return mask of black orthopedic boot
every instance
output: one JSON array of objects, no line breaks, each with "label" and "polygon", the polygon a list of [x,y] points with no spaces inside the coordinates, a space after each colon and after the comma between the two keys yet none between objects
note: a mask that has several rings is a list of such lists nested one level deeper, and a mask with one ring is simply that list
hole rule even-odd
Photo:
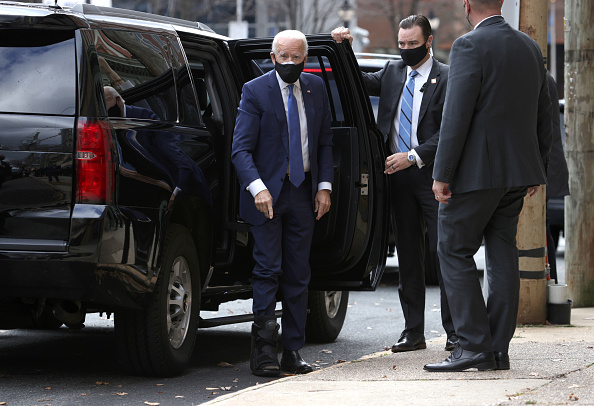
[{"label": "black orthopedic boot", "polygon": [[250,367],[253,374],[259,376],[274,377],[280,375],[280,367],[277,355],[277,349],[278,333],[280,326],[276,322],[276,317],[272,316],[259,316],[254,319],[252,329],[250,363]]}]

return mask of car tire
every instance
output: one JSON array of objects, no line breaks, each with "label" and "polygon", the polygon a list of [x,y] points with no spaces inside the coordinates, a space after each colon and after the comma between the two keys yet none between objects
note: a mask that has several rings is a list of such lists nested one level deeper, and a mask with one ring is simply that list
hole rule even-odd
[{"label": "car tire", "polygon": [[123,309],[115,312],[115,330],[120,362],[128,372],[141,375],[167,377],[178,375],[185,369],[189,362],[195,343],[199,318],[201,289],[198,257],[189,232],[184,226],[171,224],[165,240],[160,272],[153,292],[148,295],[145,307],[139,310]]},{"label": "car tire", "polygon": [[308,342],[329,343],[335,341],[339,334],[343,326],[346,314],[349,294],[348,291],[310,291],[308,301],[309,311],[307,316],[306,329],[306,338]]},{"label": "car tire", "polygon": [[64,323],[60,320],[54,316],[52,309],[48,306],[44,306],[41,314],[37,315],[34,312],[32,315],[32,321],[35,329],[44,330],[55,330],[60,328]]}]

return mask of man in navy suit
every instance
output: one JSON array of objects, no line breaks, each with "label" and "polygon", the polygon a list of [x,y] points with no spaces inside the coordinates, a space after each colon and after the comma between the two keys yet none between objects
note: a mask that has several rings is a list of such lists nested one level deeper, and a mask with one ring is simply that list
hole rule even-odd
[{"label": "man in navy suit", "polygon": [[[533,196],[546,181],[546,172],[552,140],[551,105],[543,57],[539,46],[527,35],[509,26],[501,15],[502,0],[464,0],[466,17],[474,29],[456,40],[451,49],[448,83],[439,142],[433,170],[435,200],[440,202],[438,222],[438,251],[445,288],[459,344],[445,361],[424,365],[427,371],[461,371],[471,368],[482,370],[510,368],[508,348],[517,323],[520,282],[519,264],[516,237],[519,216],[526,195]],[[485,304],[474,258],[484,237],[489,295]]]},{"label": "man in navy suit", "polygon": [[[240,196],[240,216],[250,224],[254,242],[253,256],[256,264],[252,276],[254,322],[252,327],[251,370],[257,376],[278,376],[281,370],[292,373],[307,373],[313,370],[300,356],[298,350],[304,345],[308,290],[310,275],[309,256],[315,219],[319,219],[329,210],[333,171],[331,118],[328,96],[322,80],[314,75],[302,73],[307,56],[308,46],[305,36],[299,31],[288,30],[278,33],[273,41],[271,56],[275,69],[245,84],[243,89],[234,132],[232,158],[241,187]],[[282,338],[283,352],[280,366],[277,358],[276,346],[279,327],[274,314],[278,289],[282,295]]]}]

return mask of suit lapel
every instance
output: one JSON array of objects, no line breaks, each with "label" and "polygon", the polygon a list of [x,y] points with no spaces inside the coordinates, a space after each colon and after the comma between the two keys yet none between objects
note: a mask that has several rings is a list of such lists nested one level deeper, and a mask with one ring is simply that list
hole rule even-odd
[{"label": "suit lapel", "polygon": [[269,91],[269,98],[275,113],[280,124],[281,132],[281,137],[287,154],[289,153],[288,132],[288,127],[286,113],[280,87],[276,75],[275,70],[273,70],[268,73],[269,77],[268,81]]},{"label": "suit lapel", "polygon": [[311,151],[313,144],[312,140],[313,130],[312,130],[315,117],[315,110],[312,92],[311,86],[309,85],[309,81],[306,76],[302,74],[299,80],[300,81],[302,97],[304,103],[307,120],[308,138],[308,144],[311,155]]},{"label": "suit lapel", "polygon": [[420,123],[426,112],[432,97],[436,89],[440,79],[440,69],[439,65],[434,58],[432,68],[429,75],[423,95],[421,104],[419,112],[418,123]]}]

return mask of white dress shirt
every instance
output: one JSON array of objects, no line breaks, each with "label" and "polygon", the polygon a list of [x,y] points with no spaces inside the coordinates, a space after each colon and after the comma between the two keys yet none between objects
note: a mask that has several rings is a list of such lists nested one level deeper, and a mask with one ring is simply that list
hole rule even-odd
[{"label": "white dress shirt", "polygon": [[[309,172],[311,167],[310,165],[307,124],[307,118],[299,80],[294,83],[293,94],[297,103],[300,125],[302,154],[304,171]],[[288,109],[289,83],[284,82],[276,72],[276,75],[281,91],[287,122],[288,124]],[[263,190],[267,189],[262,180],[259,178],[250,183],[247,188],[248,190],[254,197]],[[318,190],[326,189],[332,191],[332,186],[330,182],[320,182],[318,185]],[[287,173],[289,172],[289,168],[287,166]]]},{"label": "white dress shirt", "polygon": [[[424,164],[414,149],[414,148],[419,146],[417,134],[418,121],[421,103],[422,103],[423,93],[420,89],[425,85],[429,78],[433,63],[433,58],[430,58],[416,70],[418,74],[415,78],[415,86],[413,96],[412,116],[411,125],[411,152],[415,155],[418,167],[421,168]],[[400,117],[402,100],[402,96],[401,94],[397,108],[397,113],[394,120],[391,137],[392,147],[392,152],[409,152],[407,151],[398,151],[398,131],[400,124]],[[403,92],[406,90],[406,84],[410,78],[410,74],[412,70],[411,66],[407,66],[407,77],[404,85]]]}]

